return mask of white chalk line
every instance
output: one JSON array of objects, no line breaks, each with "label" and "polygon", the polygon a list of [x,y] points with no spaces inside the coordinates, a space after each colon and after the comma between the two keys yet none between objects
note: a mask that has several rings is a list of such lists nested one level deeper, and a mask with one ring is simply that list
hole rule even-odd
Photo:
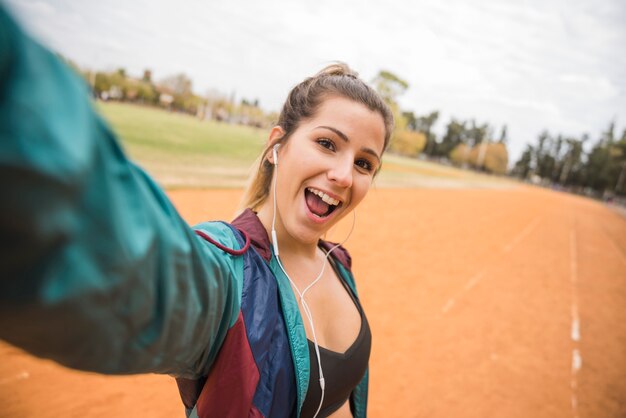
[{"label": "white chalk line", "polygon": [[466,284],[464,288],[466,292],[472,289],[482,278],[484,274],[484,271],[481,271],[481,272],[472,277]]},{"label": "white chalk line", "polygon": [[475,286],[476,286],[485,273],[485,271],[482,271],[472,277],[464,286],[463,290],[458,294],[456,298],[452,296],[444,305],[441,310],[443,314],[448,313],[454,306],[456,302],[456,299],[461,297]]},{"label": "white chalk line", "polygon": [[[458,299],[475,287],[485,275],[488,269],[484,269],[473,276],[465,284],[462,291],[455,296],[447,300],[441,310],[442,314],[448,313],[456,303],[456,299]],[[531,233],[541,220],[541,218],[537,218],[529,224],[508,244],[501,248],[501,253],[508,253],[529,234]]]},{"label": "white chalk line", "polygon": [[448,312],[454,305],[455,304],[455,300],[456,299],[452,298],[448,300],[444,306],[443,305],[442,311],[444,314]]},{"label": "white chalk line", "polygon": [[582,367],[583,359],[580,351],[578,345],[581,338],[579,313],[578,304],[578,274],[576,236],[575,229],[571,229],[570,234],[570,279],[572,300],[571,305],[571,314],[572,318],[571,325],[571,339],[573,343],[570,385],[571,389],[571,404],[573,417],[578,418],[578,374]]},{"label": "white chalk line", "polygon": [[[579,372],[582,366],[582,357],[579,350],[578,349],[574,349],[572,354],[572,373],[575,373],[574,374]],[[577,387],[577,384],[573,384],[572,387]]]},{"label": "white chalk line", "polygon": [[576,342],[580,341],[580,328],[579,319],[577,318],[573,318],[572,321],[571,333],[571,337],[572,341]]},{"label": "white chalk line", "polygon": [[513,241],[504,247],[502,251],[506,253],[509,252],[520,242],[537,226],[541,219],[542,218],[537,218],[537,219],[529,224]]},{"label": "white chalk line", "polygon": [[30,374],[26,371],[23,371],[17,374],[17,375],[1,379],[0,380],[0,385],[3,385],[15,382],[16,381],[24,380],[29,378]]}]

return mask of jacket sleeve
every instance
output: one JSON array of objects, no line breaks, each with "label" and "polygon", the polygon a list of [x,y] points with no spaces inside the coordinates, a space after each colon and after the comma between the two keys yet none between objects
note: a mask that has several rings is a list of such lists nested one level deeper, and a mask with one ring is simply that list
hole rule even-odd
[{"label": "jacket sleeve", "polygon": [[[52,359],[70,367],[104,373],[120,374],[154,372],[192,378],[205,374],[238,310],[235,277],[243,273],[242,261],[226,254],[197,237],[181,218],[165,195],[145,173],[127,159],[110,129],[95,113],[82,80],[54,55],[24,35],[0,4],[0,338],[39,356]],[[225,233],[220,238],[226,246],[238,247],[234,236]]]}]

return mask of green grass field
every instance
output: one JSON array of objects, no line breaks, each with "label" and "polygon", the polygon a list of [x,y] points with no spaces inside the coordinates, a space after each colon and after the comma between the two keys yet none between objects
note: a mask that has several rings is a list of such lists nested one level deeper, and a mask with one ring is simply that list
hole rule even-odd
[{"label": "green grass field", "polygon": [[108,103],[98,102],[98,109],[110,123],[122,141],[126,152],[165,187],[241,187],[247,178],[250,166],[262,149],[264,142],[264,132],[258,129],[231,125],[210,121],[201,121],[189,115],[169,112],[153,108],[112,102]]},{"label": "green grass field", "polygon": [[[265,130],[210,121],[203,121],[188,115],[169,112],[153,108],[112,102],[107,103],[99,102],[97,108],[115,129],[129,155],[143,167],[165,188],[198,187],[243,188],[250,171],[250,167],[262,149],[269,133]],[[439,164],[387,154],[384,159],[383,169],[376,181],[377,187],[477,187],[481,188],[510,187],[514,184],[507,179],[484,175]]]}]

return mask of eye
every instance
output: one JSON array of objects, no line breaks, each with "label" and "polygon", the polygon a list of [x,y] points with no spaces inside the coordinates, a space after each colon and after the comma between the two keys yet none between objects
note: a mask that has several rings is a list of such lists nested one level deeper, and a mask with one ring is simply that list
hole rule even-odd
[{"label": "eye", "polygon": [[374,166],[373,165],[369,160],[365,159],[357,159],[359,160],[355,161],[355,165],[361,169],[369,173],[370,173],[374,170]]},{"label": "eye", "polygon": [[317,141],[318,144],[324,148],[329,149],[327,150],[335,151],[336,149],[335,145],[333,141],[327,138],[319,138]]}]

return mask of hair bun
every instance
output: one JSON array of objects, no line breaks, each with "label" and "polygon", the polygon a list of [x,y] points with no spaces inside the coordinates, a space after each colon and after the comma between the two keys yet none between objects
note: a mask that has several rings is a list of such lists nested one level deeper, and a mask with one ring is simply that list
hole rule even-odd
[{"label": "hair bun", "polygon": [[358,73],[350,68],[346,63],[340,62],[336,62],[329,65],[324,68],[316,74],[316,77],[331,76],[346,76],[354,78],[358,78]]}]

